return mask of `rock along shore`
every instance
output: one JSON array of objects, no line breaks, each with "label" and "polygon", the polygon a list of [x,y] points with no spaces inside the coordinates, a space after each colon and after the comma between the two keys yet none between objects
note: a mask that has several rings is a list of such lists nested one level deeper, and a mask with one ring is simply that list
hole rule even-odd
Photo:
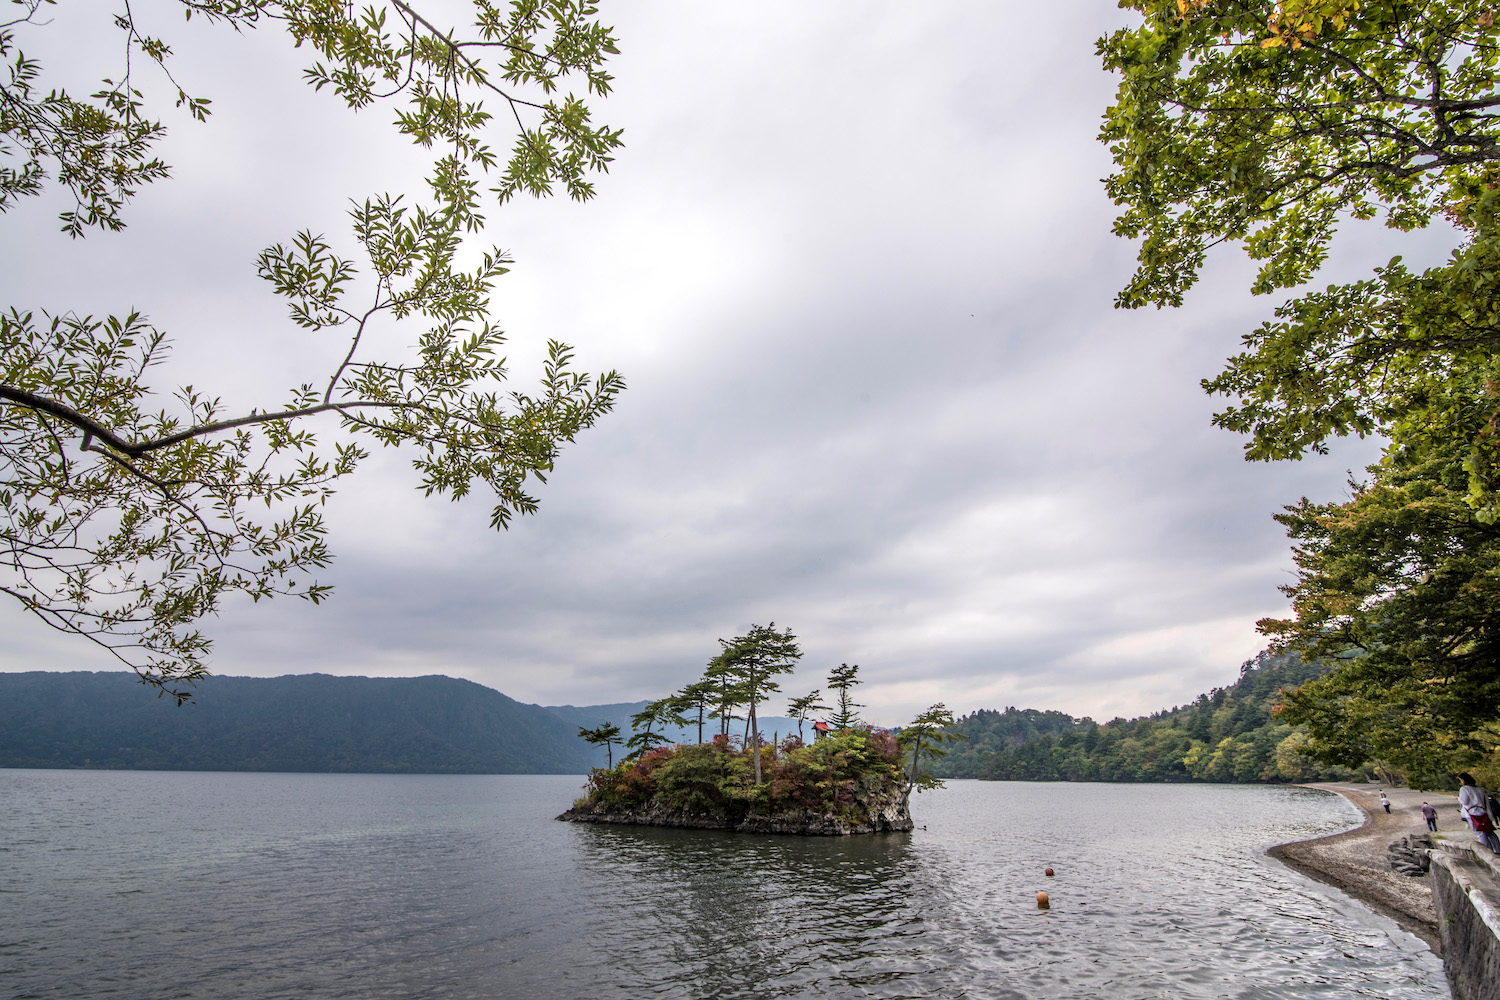
[{"label": "rock along shore", "polygon": [[1386,848],[1404,836],[1426,835],[1428,831],[1419,806],[1425,800],[1438,809],[1439,835],[1464,842],[1473,836],[1458,815],[1456,795],[1383,786],[1392,806],[1388,815],[1379,804],[1380,785],[1330,782],[1302,786],[1341,794],[1365,814],[1365,822],[1356,828],[1328,836],[1274,846],[1266,853],[1300,872],[1339,889],[1395,921],[1425,941],[1435,952],[1442,953],[1430,878],[1401,875],[1391,869]]},{"label": "rock along shore", "polygon": [[809,810],[785,812],[770,815],[750,814],[738,819],[733,817],[685,813],[668,809],[595,811],[585,806],[571,808],[557,817],[559,821],[602,824],[638,825],[808,836],[841,836],[893,832],[910,832],[913,828],[906,797],[898,796],[886,800],[861,802],[864,819],[851,821],[838,816]]}]

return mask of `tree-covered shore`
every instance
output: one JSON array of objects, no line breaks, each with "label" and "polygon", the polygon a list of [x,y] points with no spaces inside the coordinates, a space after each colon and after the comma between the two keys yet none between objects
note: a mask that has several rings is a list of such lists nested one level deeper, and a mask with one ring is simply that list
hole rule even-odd
[{"label": "tree-covered shore", "polygon": [[1264,654],[1244,664],[1236,683],[1207,692],[1188,704],[1130,720],[1118,718],[1102,724],[1088,718],[1076,719],[1063,713],[1028,710],[981,711],[959,718],[954,730],[969,738],[932,766],[935,775],[1000,780],[1165,782],[1293,782],[1352,779],[1373,774],[1371,767],[1356,769],[1320,764],[1308,755],[1310,740],[1306,727],[1289,725],[1276,715],[1282,693],[1328,672],[1325,664],[1304,662],[1295,652],[1279,655]]}]

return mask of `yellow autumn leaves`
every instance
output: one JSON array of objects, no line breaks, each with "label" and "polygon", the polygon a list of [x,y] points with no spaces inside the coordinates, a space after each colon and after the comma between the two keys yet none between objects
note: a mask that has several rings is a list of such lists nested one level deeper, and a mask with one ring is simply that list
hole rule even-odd
[{"label": "yellow autumn leaves", "polygon": [[[1261,48],[1289,47],[1295,49],[1318,35],[1327,27],[1342,31],[1358,6],[1357,0],[1281,0],[1267,23],[1268,35],[1259,42]],[[1215,0],[1174,0],[1179,17],[1184,20],[1207,10]]]}]

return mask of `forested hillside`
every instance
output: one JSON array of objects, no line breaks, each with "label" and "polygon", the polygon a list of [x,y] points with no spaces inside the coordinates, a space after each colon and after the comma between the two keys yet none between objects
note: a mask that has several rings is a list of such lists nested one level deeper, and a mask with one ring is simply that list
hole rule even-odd
[{"label": "forested hillside", "polygon": [[180,706],[159,698],[130,672],[0,673],[0,766],[154,769],[408,773],[586,773],[595,756],[571,724],[539,706],[522,704],[493,689],[450,677],[376,678],[303,675],[266,678],[211,676],[196,685],[193,702]]},{"label": "forested hillside", "polygon": [[1326,671],[1319,663],[1305,663],[1295,653],[1274,657],[1265,654],[1244,664],[1235,684],[1203,694],[1190,704],[1132,720],[1116,719],[1103,724],[1058,713],[1028,711],[978,712],[960,719],[959,730],[970,738],[933,770],[945,777],[976,777],[998,780],[1163,781],[1251,782],[1333,780],[1353,776],[1351,770],[1321,766],[1302,755],[1308,740],[1305,730],[1281,723],[1271,714],[1281,688],[1291,688]]},{"label": "forested hillside", "polygon": [[955,728],[965,739],[949,744],[948,755],[930,765],[933,772],[942,777],[977,777],[988,758],[997,751],[1013,750],[1040,737],[1057,735],[1077,727],[1085,721],[1060,712],[1016,708],[1012,706],[1000,711],[985,709],[960,718]]}]

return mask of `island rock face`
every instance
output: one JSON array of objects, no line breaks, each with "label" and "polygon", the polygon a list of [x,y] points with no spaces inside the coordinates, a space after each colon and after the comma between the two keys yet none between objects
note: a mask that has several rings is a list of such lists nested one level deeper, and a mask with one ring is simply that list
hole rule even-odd
[{"label": "island rock face", "polygon": [[809,809],[783,811],[773,814],[750,813],[739,819],[726,815],[690,814],[664,807],[641,810],[595,810],[587,805],[566,810],[558,819],[569,822],[642,825],[812,836],[839,836],[874,833],[911,831],[913,826],[905,796],[862,803],[865,808],[853,811],[854,815],[832,814]]},{"label": "island rock face", "polygon": [[829,837],[913,830],[895,739],[887,731],[858,728],[835,734],[806,747],[793,737],[780,745],[762,747],[762,782],[755,784],[751,752],[733,746],[722,736],[707,744],[658,748],[613,768],[593,771],[587,793],[557,819],[572,822],[640,825]]}]

